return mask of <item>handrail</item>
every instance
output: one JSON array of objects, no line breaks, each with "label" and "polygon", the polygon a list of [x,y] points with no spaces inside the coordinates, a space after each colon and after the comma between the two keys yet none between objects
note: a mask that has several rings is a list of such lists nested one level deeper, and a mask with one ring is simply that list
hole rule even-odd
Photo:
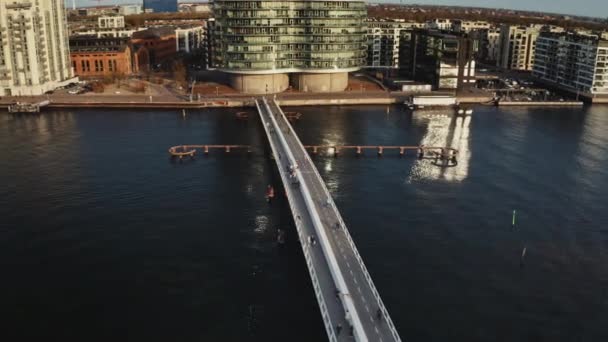
[{"label": "handrail", "polygon": [[[346,319],[351,324],[356,341],[368,341],[367,336],[353,300],[350,296],[350,292],[343,275],[334,252],[330,244],[324,227],[304,178],[300,170],[295,167],[296,176],[300,184],[300,190],[302,194],[307,208],[310,214],[315,230],[319,238],[319,243],[328,263],[330,272],[337,289],[342,295],[342,304],[346,313]],[[291,165],[297,165],[297,161],[292,152],[274,116],[266,98],[263,101],[266,107],[278,137],[286,152],[290,161]],[[282,111],[279,107],[282,117],[285,117]],[[302,146],[297,138],[298,145]],[[289,124],[288,129],[293,130]]]},{"label": "handrail", "polygon": [[[313,285],[313,289],[315,290],[315,294],[320,307],[321,312],[328,336],[330,342],[337,342],[337,335],[332,324],[331,323],[326,303],[321,291],[318,277],[312,265],[312,258],[310,254],[310,250],[306,248],[301,244]],[[294,206],[293,194],[289,188],[286,188],[286,193],[288,198],[288,202],[293,213],[297,213],[297,209]],[[301,221],[297,220],[294,220],[300,241],[306,241],[306,237],[302,233]],[[269,129],[266,124],[262,115],[262,122],[265,130],[268,136],[271,136]],[[280,170],[279,174],[283,180],[284,184],[288,184],[288,178],[287,180],[284,173]],[[269,139],[271,148],[274,154],[278,155],[272,139]],[[261,109],[257,100],[255,102],[258,110],[261,114]],[[279,167],[280,167],[279,159],[275,159]]]},{"label": "handrail", "polygon": [[[386,322],[392,334],[396,341],[401,341],[401,340],[397,331],[380,296],[358,251],[342,217],[333,199],[330,195],[329,191],[324,181],[320,181],[321,185],[331,205],[335,212],[341,226],[354,253],[359,264],[365,275],[368,285],[369,285]],[[308,162],[313,165],[312,169],[317,177],[322,180],[322,178],[309,155],[306,152],[305,157]],[[295,132],[288,120],[284,120],[290,131]],[[300,139],[296,139],[301,148],[305,148],[299,140]],[[283,115],[282,109],[275,103],[276,106]]]}]

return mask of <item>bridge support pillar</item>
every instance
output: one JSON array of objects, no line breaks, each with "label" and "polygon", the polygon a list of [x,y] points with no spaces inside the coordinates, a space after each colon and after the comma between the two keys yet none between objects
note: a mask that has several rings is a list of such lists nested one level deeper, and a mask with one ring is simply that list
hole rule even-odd
[{"label": "bridge support pillar", "polygon": [[383,149],[385,149],[381,146],[379,146],[378,149],[378,156],[382,156],[383,154]]},{"label": "bridge support pillar", "polygon": [[357,157],[358,157],[362,154],[362,150],[360,146],[357,146],[356,153]]},{"label": "bridge support pillar", "polygon": [[207,155],[209,154],[209,146],[204,146],[204,154]]}]

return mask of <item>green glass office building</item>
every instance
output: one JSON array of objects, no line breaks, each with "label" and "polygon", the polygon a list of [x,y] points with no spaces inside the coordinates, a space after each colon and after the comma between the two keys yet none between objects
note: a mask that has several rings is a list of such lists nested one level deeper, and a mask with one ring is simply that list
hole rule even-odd
[{"label": "green glass office building", "polygon": [[218,69],[231,74],[231,83],[234,88],[247,93],[271,93],[283,91],[291,84],[294,88],[304,91],[341,91],[347,87],[348,73],[357,70],[366,63],[366,29],[365,24],[367,13],[365,1],[328,1],[302,0],[286,1],[216,0],[213,4],[215,18],[214,47],[215,55],[213,63]]}]

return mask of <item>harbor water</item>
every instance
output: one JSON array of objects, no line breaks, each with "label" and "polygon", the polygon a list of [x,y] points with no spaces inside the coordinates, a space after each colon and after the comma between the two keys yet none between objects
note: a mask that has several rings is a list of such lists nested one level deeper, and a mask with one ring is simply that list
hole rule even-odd
[{"label": "harbor water", "polygon": [[[0,113],[0,314],[3,318],[0,341],[23,341],[42,338],[60,341],[323,341],[327,339],[274,161],[269,157],[266,139],[254,111],[246,122],[235,118],[237,108],[181,111],[81,110],[51,111],[30,115]],[[581,108],[510,108],[476,107],[472,116],[458,117],[441,112],[413,113],[399,106],[289,107],[303,116],[293,125],[305,145],[417,145],[454,147],[460,151],[457,166],[442,168],[429,159],[418,160],[414,154],[399,157],[399,151],[386,151],[381,159],[372,150],[357,158],[351,149],[334,158],[330,149],[313,158],[338,206],[394,322],[404,341],[608,341],[608,107],[597,106]],[[169,159],[168,147],[184,144],[251,144],[252,154],[237,149],[228,154],[219,150],[181,162]],[[270,205],[265,198],[267,185],[275,186],[277,195]],[[285,245],[277,244],[277,229],[285,230]]]}]

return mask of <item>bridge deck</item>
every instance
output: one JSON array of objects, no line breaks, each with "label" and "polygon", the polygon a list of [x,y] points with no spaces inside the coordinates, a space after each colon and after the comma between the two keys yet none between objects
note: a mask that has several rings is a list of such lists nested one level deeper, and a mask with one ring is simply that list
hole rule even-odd
[{"label": "bridge deck", "polygon": [[[257,100],[258,110],[271,145],[288,197],[319,305],[330,341],[348,341],[354,338],[350,336],[352,325],[355,341],[401,341],[359,254],[337,208],[316,168],[281,109],[275,101]],[[295,163],[298,165],[297,172],[298,184],[293,184],[294,178],[290,177],[289,167]]]}]

